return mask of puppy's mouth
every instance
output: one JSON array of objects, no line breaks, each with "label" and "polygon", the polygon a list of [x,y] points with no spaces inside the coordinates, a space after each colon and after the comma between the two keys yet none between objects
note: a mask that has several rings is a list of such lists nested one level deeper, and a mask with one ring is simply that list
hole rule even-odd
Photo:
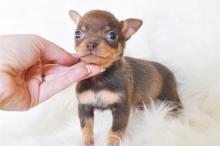
[{"label": "puppy's mouth", "polygon": [[103,61],[104,63],[106,59],[106,57],[98,55],[94,53],[87,53],[89,54],[82,55],[80,56],[81,60],[87,63],[91,64],[102,65]]},{"label": "puppy's mouth", "polygon": [[87,58],[91,57],[96,58],[105,59],[105,57],[101,56],[91,53],[88,54],[80,56],[80,58]]}]

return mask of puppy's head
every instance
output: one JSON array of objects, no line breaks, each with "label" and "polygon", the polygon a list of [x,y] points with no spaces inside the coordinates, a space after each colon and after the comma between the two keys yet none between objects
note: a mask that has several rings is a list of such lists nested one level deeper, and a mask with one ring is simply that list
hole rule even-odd
[{"label": "puppy's head", "polygon": [[75,33],[75,47],[80,56],[81,60],[87,63],[99,65],[105,68],[109,67],[112,63],[120,58],[123,54],[123,50],[125,46],[125,42],[138,30],[142,23],[142,21],[138,19],[127,19],[122,21],[118,21],[112,14],[106,11],[98,10],[93,10],[88,12],[82,16],[75,11],[70,9],[69,14],[70,16],[77,26]]}]

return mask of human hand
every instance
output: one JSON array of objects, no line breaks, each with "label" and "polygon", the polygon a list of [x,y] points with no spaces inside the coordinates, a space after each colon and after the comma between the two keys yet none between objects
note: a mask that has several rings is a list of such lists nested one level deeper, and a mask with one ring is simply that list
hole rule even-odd
[{"label": "human hand", "polygon": [[101,72],[103,68],[93,65],[89,65],[79,61],[79,58],[70,54],[63,49],[51,42],[36,35],[5,35],[0,37],[0,109],[5,110],[26,110],[39,104],[46,100],[58,92],[66,88],[76,82],[81,80],[95,75]]}]

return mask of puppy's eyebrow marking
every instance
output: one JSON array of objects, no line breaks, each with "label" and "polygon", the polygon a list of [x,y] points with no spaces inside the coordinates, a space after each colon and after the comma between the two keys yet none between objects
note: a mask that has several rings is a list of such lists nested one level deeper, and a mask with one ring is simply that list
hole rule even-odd
[{"label": "puppy's eyebrow marking", "polygon": [[104,28],[105,31],[110,31],[112,28],[108,25],[107,24]]},{"label": "puppy's eyebrow marking", "polygon": [[86,31],[86,26],[82,25],[83,26],[78,26],[77,30],[78,29],[82,31]]}]

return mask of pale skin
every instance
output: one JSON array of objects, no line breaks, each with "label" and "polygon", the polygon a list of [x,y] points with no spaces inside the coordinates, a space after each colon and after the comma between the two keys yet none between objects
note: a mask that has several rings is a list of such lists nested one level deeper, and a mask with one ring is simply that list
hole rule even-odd
[{"label": "pale skin", "polygon": [[75,83],[81,80],[95,75],[104,70],[101,67],[94,65],[82,63],[77,56],[69,53],[57,45],[39,36],[36,35],[22,34],[19,35],[6,35],[0,36],[0,110],[15,111],[22,111],[27,110],[43,102],[62,90]]}]

